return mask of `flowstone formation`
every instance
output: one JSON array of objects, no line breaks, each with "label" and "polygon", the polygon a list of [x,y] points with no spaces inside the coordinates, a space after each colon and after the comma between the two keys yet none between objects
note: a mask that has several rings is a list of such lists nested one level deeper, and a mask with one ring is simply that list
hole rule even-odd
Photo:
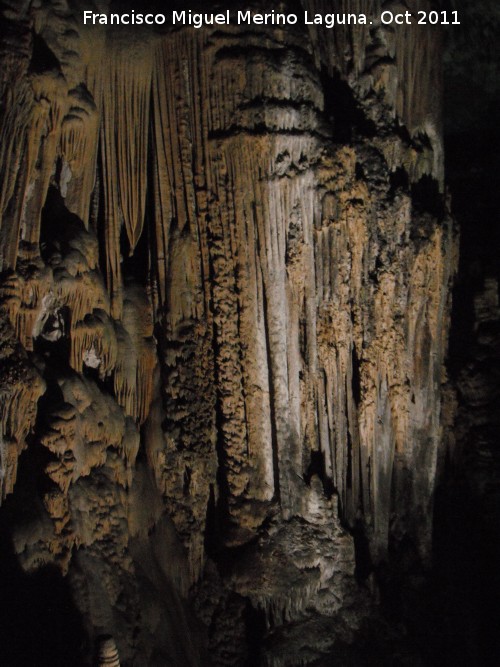
[{"label": "flowstone formation", "polygon": [[[377,617],[377,586],[373,574],[401,547],[425,567],[430,553],[434,490],[441,457],[444,366],[457,241],[444,196],[440,113],[440,33],[434,28],[365,26],[260,27],[244,31],[234,26],[159,29],[84,27],[78,2],[3,2],[2,7],[0,119],[1,416],[2,553],[23,587],[52,576],[67,593],[79,624],[72,627],[70,664],[91,665],[100,636],[112,634],[122,665],[284,666],[321,664],[334,651],[345,651]],[[45,637],[47,664],[60,664],[67,625],[63,621]],[[379,15],[379,1],[353,0],[334,9]],[[13,631],[1,640],[15,655],[32,657]],[[311,13],[333,11],[329,1],[301,0]],[[36,623],[30,631],[43,648],[45,635]],[[100,2],[101,12],[121,3]],[[414,1],[412,9],[427,8],[427,2]]]}]

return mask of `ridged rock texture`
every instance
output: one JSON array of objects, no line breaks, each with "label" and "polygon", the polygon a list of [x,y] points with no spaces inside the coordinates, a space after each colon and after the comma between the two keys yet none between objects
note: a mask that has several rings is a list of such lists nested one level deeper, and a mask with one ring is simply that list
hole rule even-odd
[{"label": "ridged rock texture", "polygon": [[99,643],[98,658],[98,667],[120,667],[120,663],[117,649],[113,638],[108,636],[101,639]]},{"label": "ridged rock texture", "polygon": [[[100,635],[112,634],[123,665],[306,666],[348,650],[366,624],[378,624],[376,577],[392,550],[408,549],[423,568],[429,563],[435,486],[442,460],[443,401],[451,287],[457,260],[456,236],[444,193],[441,118],[441,36],[438,28],[366,26],[311,27],[237,26],[141,28],[84,27],[79,1],[5,2],[1,4],[0,87],[0,282],[1,307],[0,388],[2,553],[19,588],[50,601],[56,590],[78,622],[59,609],[59,626],[46,634],[50,664],[92,665]],[[298,3],[265,3],[265,10],[380,13],[378,0],[302,0]],[[13,632],[1,640],[14,651],[30,660],[30,647]],[[44,646],[40,620],[29,631]],[[102,2],[98,11],[116,10],[120,3]],[[411,0],[412,10],[430,7],[424,0]],[[384,9],[400,10],[398,2],[382,2]],[[59,583],[43,589],[44,576]]]}]

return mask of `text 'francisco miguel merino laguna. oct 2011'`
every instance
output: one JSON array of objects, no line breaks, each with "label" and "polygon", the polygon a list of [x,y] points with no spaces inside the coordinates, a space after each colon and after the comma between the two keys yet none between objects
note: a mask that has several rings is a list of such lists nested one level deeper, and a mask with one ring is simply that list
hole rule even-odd
[{"label": "text 'francisco miguel merino laguna. oct 2011'", "polygon": [[170,15],[159,13],[140,13],[133,10],[127,13],[97,13],[90,11],[83,11],[83,24],[88,25],[158,26],[162,25],[183,26],[190,26],[197,29],[207,26],[218,25],[266,25],[289,26],[301,23],[307,26],[319,25],[331,29],[338,25],[371,25],[375,24],[392,25],[460,25],[459,11],[422,11],[414,12],[406,11],[398,13],[388,10],[383,11],[379,16],[371,16],[361,13],[314,13],[306,11],[302,15],[272,11],[265,13],[256,13],[249,10],[240,10],[233,12],[229,10],[217,13],[201,13],[190,10],[172,11]]}]

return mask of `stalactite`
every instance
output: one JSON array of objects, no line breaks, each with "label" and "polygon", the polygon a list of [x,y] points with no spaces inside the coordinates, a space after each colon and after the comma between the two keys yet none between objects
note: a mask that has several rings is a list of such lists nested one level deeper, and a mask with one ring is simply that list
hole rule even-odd
[{"label": "stalactite", "polygon": [[70,105],[68,114],[64,118],[62,126],[60,151],[63,162],[61,178],[61,194],[65,200],[67,208],[81,219],[88,228],[89,212],[92,192],[95,182],[95,178],[100,117],[94,100],[84,84],[80,84],[76,88],[69,91]]},{"label": "stalactite", "polygon": [[[89,75],[102,86],[102,107],[101,148],[104,178],[104,223],[106,247],[106,277],[111,299],[111,312],[116,319],[121,317],[123,296],[122,291],[120,233],[124,224],[131,252],[132,253],[141,235],[144,222],[147,176],[149,119],[154,43],[148,42],[142,45],[136,40],[133,45],[115,39],[106,45],[107,62],[99,79],[95,74]],[[94,67],[102,67],[102,63],[94,63]]]},{"label": "stalactite", "polygon": [[[440,97],[433,92],[441,89],[441,72],[442,31],[440,26],[427,25],[422,29],[416,19],[420,10],[429,11],[431,4],[428,0],[413,0],[405,5],[398,2],[382,2],[378,0],[342,0],[334,10],[344,14],[363,14],[376,19],[373,25],[339,25],[333,31],[321,26],[308,26],[317,61],[325,67],[330,75],[337,73],[350,84],[356,93],[357,101],[372,122],[379,127],[389,124],[395,119],[406,128],[414,141],[416,150],[398,149],[396,137],[385,149],[388,158],[397,151],[399,161],[404,160],[408,173],[417,182],[425,173],[437,178],[443,189],[444,177],[443,150],[441,135],[441,114]],[[409,10],[414,18],[409,26],[381,25],[379,18],[383,11],[403,12]],[[301,5],[312,15],[319,13],[324,15],[332,11],[330,0],[302,0]],[[374,105],[367,101],[374,93],[382,104]]]},{"label": "stalactite", "polygon": [[124,409],[126,414],[132,416],[140,423],[144,422],[149,412],[153,394],[153,379],[156,362],[156,347],[153,340],[153,328],[150,304],[138,286],[131,286],[126,290],[123,311],[123,328],[118,324],[117,335],[117,362],[114,371],[114,391],[118,402]]},{"label": "stalactite", "polygon": [[1,373],[0,396],[0,502],[13,491],[17,476],[18,460],[21,453],[26,446],[26,438],[33,430],[35,423],[37,411],[37,402],[45,389],[45,383],[29,362],[23,349],[19,343],[5,313],[0,313],[0,369]]},{"label": "stalactite", "polygon": [[[29,22],[24,23],[11,21],[6,17],[2,17],[5,22],[5,32],[9,37],[6,44],[3,39],[0,54],[1,61],[0,96],[3,105],[1,117],[0,142],[0,169],[3,176],[0,186],[0,234],[1,242],[0,267],[2,271],[15,267],[21,210],[24,192],[29,176],[26,167],[26,158],[27,132],[34,109],[35,103],[27,75],[30,62],[32,38]],[[6,214],[11,219],[10,224],[6,224]]]},{"label": "stalactite", "polygon": [[104,378],[110,375],[117,365],[118,349],[117,336],[112,322],[107,314],[103,310],[95,309],[78,321],[72,326],[71,335],[71,352],[70,363],[73,369],[81,374],[84,364],[90,368],[98,368],[100,377]]},{"label": "stalactite", "polygon": [[[164,451],[157,457],[151,452],[157,477],[168,502],[172,518],[189,552],[189,567],[194,582],[199,576],[204,564],[204,535],[207,510],[216,467],[215,392],[211,332],[213,321],[210,307],[209,262],[207,232],[203,219],[207,215],[206,166],[206,133],[200,88],[205,82],[203,75],[205,68],[200,49],[205,40],[204,34],[191,40],[182,32],[159,43],[156,55],[156,74],[153,89],[153,140],[156,147],[156,162],[153,177],[156,208],[154,221],[156,262],[155,271],[158,277],[160,311],[157,316],[161,323],[162,337],[159,342],[163,379],[162,391],[165,413]],[[158,448],[158,435],[147,445],[150,450]]]}]

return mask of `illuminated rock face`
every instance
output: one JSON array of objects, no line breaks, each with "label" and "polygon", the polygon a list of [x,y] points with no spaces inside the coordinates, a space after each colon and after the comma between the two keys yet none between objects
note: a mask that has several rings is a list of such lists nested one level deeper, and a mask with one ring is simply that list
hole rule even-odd
[{"label": "illuminated rock face", "polygon": [[[39,8],[6,2],[2,43],[0,170],[2,339],[0,400],[2,495],[16,511],[18,458],[21,453],[41,481],[30,497],[30,522],[10,525],[15,554],[28,573],[55,563],[67,580],[90,642],[111,631],[124,664],[207,664],[206,645],[214,665],[309,664],[340,640],[349,644],[376,602],[356,584],[354,540],[345,528],[356,530],[367,546],[358,568],[361,577],[386,557],[389,541],[409,540],[424,563],[429,554],[433,495],[439,461],[450,293],[456,258],[454,231],[444,203],[439,111],[439,35],[406,27],[395,33],[377,26],[325,29],[263,27],[251,32],[230,28],[148,32],[83,28],[72,3],[46,2]],[[304,0],[306,10],[325,13],[330,3]],[[356,10],[372,13],[376,3],[358,0]]]}]

